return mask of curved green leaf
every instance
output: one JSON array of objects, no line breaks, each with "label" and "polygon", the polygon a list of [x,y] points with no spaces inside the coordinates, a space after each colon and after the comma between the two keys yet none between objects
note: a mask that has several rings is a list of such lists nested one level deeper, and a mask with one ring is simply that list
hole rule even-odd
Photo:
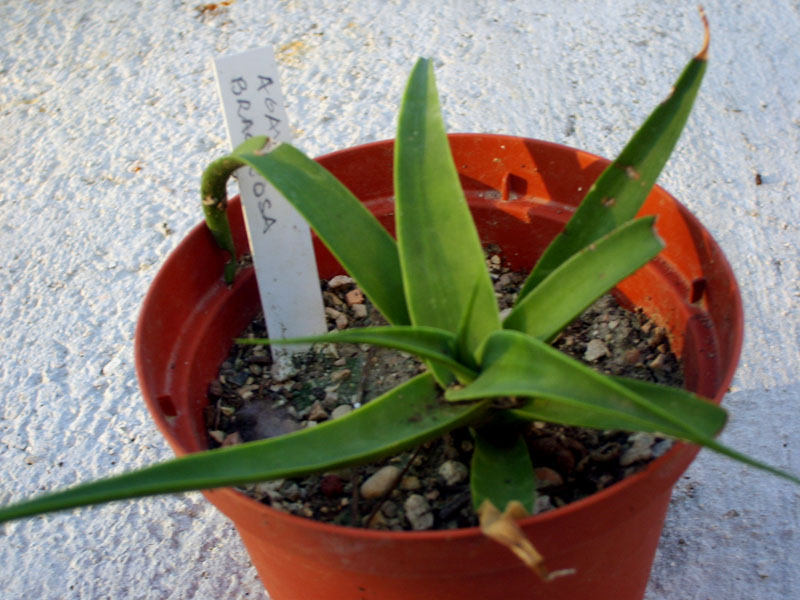
[{"label": "curved green leaf", "polygon": [[504,328],[518,330],[543,340],[550,340],[601,295],[645,264],[662,249],[663,245],[653,230],[654,217],[646,217],[624,224],[595,243],[591,244],[562,263],[544,280],[518,303],[503,323]]},{"label": "curved green leaf", "polygon": [[639,395],[633,390],[571,358],[539,340],[516,331],[505,330],[491,335],[483,351],[481,375],[464,389],[448,391],[448,400],[467,400],[479,397],[531,397],[536,399],[525,407],[525,412],[548,421],[561,422],[569,419],[573,425],[660,432],[664,434],[694,441],[716,434],[724,420],[724,412],[721,408],[697,398],[705,410],[695,411],[692,422],[683,414],[674,414],[675,405],[660,406]]},{"label": "curved green leaf", "polygon": [[115,477],[86,484],[0,509],[0,522],[37,514],[114,500],[235,485],[325,471],[388,456],[416,446],[456,427],[471,423],[482,416],[489,406],[487,401],[461,406],[441,401],[439,388],[430,374],[422,374],[345,416],[295,433],[264,440],[190,455]]},{"label": "curved green leaf", "polygon": [[398,247],[408,308],[413,324],[431,326],[457,333],[465,317],[473,290],[477,288],[474,301],[474,309],[466,320],[464,337],[467,353],[473,354],[482,340],[491,332],[500,328],[499,313],[479,238],[463,192],[451,153],[440,109],[431,62],[421,58],[416,64],[409,79],[399,117],[394,166]]},{"label": "curved green leaf", "polygon": [[284,143],[264,154],[243,152],[236,155],[277,188],[305,219],[340,263],[357,282],[362,290],[390,323],[398,325],[410,324],[403,288],[403,283],[396,243],[389,234],[355,196],[325,168],[289,144]]},{"label": "curved green leaf", "polygon": [[470,484],[473,507],[477,511],[485,500],[489,500],[502,511],[506,508],[509,502],[516,500],[522,504],[529,514],[533,514],[536,491],[536,481],[527,445],[519,432],[498,431],[487,428],[472,431],[475,444],[470,471]]},{"label": "curved green leaf", "polygon": [[[725,420],[724,410],[695,396],[665,391],[651,397],[657,400],[667,400],[662,404],[644,396],[643,392],[652,392],[652,385],[635,381],[620,383],[620,379],[605,376],[554,349],[540,340],[515,331],[504,330],[491,334],[481,354],[482,373],[473,383],[463,388],[447,390],[446,399],[453,401],[498,397],[528,397],[533,399],[515,411],[513,416],[577,426],[656,432],[702,445],[732,458],[798,483],[800,478],[750,458],[718,443],[711,437],[717,433]],[[685,409],[689,403],[696,403],[690,410]]]},{"label": "curved green leaf", "polygon": [[727,421],[727,412],[719,406],[704,398],[681,388],[672,387],[619,376],[606,376],[616,383],[686,421],[699,423],[701,431],[706,435],[711,436],[717,435],[723,428]]},{"label": "curved green leaf", "polygon": [[477,372],[460,363],[456,358],[455,335],[447,331],[430,327],[412,326],[356,328],[330,332],[322,335],[288,339],[240,338],[235,341],[240,344],[252,345],[325,343],[362,343],[391,348],[413,354],[421,358],[433,361],[453,371],[469,382],[477,376]]},{"label": "curved green leaf", "polygon": [[[667,435],[663,428],[663,424],[643,422],[640,418],[629,419],[612,408],[601,406],[590,406],[580,401],[561,399],[553,401],[543,398],[533,398],[520,408],[510,411],[513,416],[527,420],[544,420],[567,425],[600,429],[620,429],[632,431],[647,431]],[[614,382],[684,420],[698,423],[702,433],[710,437],[720,432],[727,421],[727,414],[724,410],[701,397],[684,390],[622,377],[608,376]],[[675,432],[672,437],[681,437]]]},{"label": "curved green leaf", "polygon": [[564,261],[577,252],[634,217],[644,202],[673,149],[687,120],[707,65],[705,49],[690,61],[677,81],[670,96],[656,108],[634,135],[617,158],[600,176],[592,186],[563,231],[546,250],[521,289],[520,297],[527,295]]},{"label": "curved green leaf", "polygon": [[206,167],[203,173],[201,183],[201,198],[206,224],[213,236],[218,246],[229,253],[230,257],[224,268],[224,279],[227,284],[233,284],[236,267],[236,253],[232,233],[227,215],[227,183],[230,176],[244,164],[236,153],[259,151],[269,142],[267,136],[257,136],[247,140],[241,144],[230,154],[214,161]]}]

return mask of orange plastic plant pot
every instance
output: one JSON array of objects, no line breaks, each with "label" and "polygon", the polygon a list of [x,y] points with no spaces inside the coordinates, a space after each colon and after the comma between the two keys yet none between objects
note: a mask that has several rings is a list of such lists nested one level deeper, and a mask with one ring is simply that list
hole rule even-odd
[{"label": "orange plastic plant pot", "polygon": [[[696,447],[680,443],[641,472],[590,497],[523,521],[524,530],[546,559],[549,570],[574,569],[576,573],[544,584],[506,549],[471,528],[451,531],[383,532],[328,525],[278,512],[229,488],[204,492],[208,499],[234,521],[272,600],[497,600],[545,598],[549,600],[639,600],[643,596],[673,485],[696,454]],[[231,289],[222,284],[221,275],[225,258],[202,223],[171,254],[154,281],[143,306],[136,334],[136,366],[143,395],[156,422],[178,455],[207,449],[207,438],[202,411],[207,402],[206,391],[236,337],[260,311],[253,271],[243,273]],[[641,213],[658,215],[657,230],[668,246],[657,258],[618,286],[616,293],[624,303],[641,308],[669,331],[673,348],[683,359],[687,388],[720,402],[734,372],[742,343],[742,304],[732,271],[716,243],[698,221],[670,195],[657,186],[650,195]],[[459,134],[449,136],[457,167],[483,241],[500,245],[511,268],[530,268],[609,161],[564,146],[509,136]],[[384,141],[331,154],[317,159],[347,185],[390,230],[393,226],[392,141]],[[343,271],[328,252],[315,241],[320,275],[326,278]],[[248,251],[239,205],[234,200],[229,211],[238,249]]]}]

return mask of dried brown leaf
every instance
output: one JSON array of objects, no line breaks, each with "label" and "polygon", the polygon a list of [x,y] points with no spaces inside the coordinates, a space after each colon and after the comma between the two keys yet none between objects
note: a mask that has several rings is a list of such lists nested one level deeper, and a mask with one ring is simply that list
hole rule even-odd
[{"label": "dried brown leaf", "polygon": [[544,566],[544,558],[536,549],[519,526],[517,521],[529,515],[521,503],[516,501],[509,502],[502,514],[488,499],[483,502],[478,511],[481,529],[484,535],[505,546],[510,550],[544,581],[550,581],[558,577],[574,574],[575,569],[564,569],[550,573]]}]

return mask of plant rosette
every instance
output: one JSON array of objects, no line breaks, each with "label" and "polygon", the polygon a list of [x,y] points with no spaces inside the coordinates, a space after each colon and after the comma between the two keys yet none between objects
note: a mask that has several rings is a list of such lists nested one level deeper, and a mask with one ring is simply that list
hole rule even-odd
[{"label": "plant rosette", "polygon": [[[420,60],[412,71],[401,108],[396,140],[334,153],[314,162],[287,143],[265,151],[266,138],[253,138],[207,168],[201,187],[206,224],[194,230],[163,265],[145,301],[136,334],[137,371],[143,396],[179,458],[140,470],[0,508],[0,521],[118,499],[199,489],[234,521],[273,600],[325,599],[607,598],[635,600],[643,595],[672,487],[701,445],[798,483],[799,479],[715,442],[727,416],[718,404],[732,377],[741,345],[741,304],[733,275],[715,241],[688,211],[654,184],[687,119],[706,66],[707,37],[702,51],[688,63],[669,97],[655,110],[613,163],[555,144],[504,136],[446,135],[430,61]],[[226,180],[245,164],[269,180],[306,219],[318,236],[315,242],[321,277],[347,272],[391,325],[292,340],[242,340],[238,343],[371,343],[417,354],[429,370],[338,419],[290,434],[208,452],[203,412],[207,389],[235,339],[259,310],[253,271],[235,274],[236,253],[247,247],[239,210],[228,211]],[[324,524],[278,512],[225,486],[329,471],[390,456],[467,425],[474,438],[469,490],[482,527],[430,532],[380,532]],[[638,474],[567,507],[530,517],[537,492],[534,470],[522,433],[535,420],[575,426],[649,432],[683,440]],[[553,349],[548,342],[598,297],[610,290],[668,330],[673,350],[682,358],[687,390],[602,375]],[[511,268],[531,270],[511,312],[501,320],[481,244],[499,244]]]}]

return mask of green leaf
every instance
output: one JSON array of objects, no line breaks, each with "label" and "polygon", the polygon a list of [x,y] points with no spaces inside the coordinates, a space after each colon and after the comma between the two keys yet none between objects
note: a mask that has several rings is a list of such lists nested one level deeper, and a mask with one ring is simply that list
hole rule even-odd
[{"label": "green leaf", "polygon": [[[465,311],[458,327],[455,339],[455,347],[459,359],[463,364],[467,365],[472,369],[477,369],[477,364],[475,356],[469,349],[469,344],[468,337],[470,329],[470,323],[473,321],[476,301],[481,288],[480,281],[476,281],[468,300]],[[463,384],[467,381],[459,381]],[[469,380],[470,382],[474,377]]]},{"label": "green leaf", "polygon": [[295,433],[241,445],[190,455],[115,477],[86,484],[0,509],[0,522],[37,514],[114,500],[235,485],[325,471],[392,455],[439,436],[448,430],[476,421],[487,409],[487,401],[461,406],[441,401],[439,390],[431,374],[422,374],[345,416]]},{"label": "green leaf", "polygon": [[606,236],[577,253],[561,264],[544,280],[517,304],[503,323],[503,328],[519,330],[542,340],[550,340],[595,300],[646,263],[662,249],[663,245],[653,230],[654,217],[647,217],[624,224]]},{"label": "green leaf", "polygon": [[717,435],[723,428],[727,420],[727,414],[725,410],[708,400],[681,388],[667,386],[619,376],[607,376],[613,381],[632,392],[690,423],[695,422],[702,424],[700,428],[705,435],[712,436]]},{"label": "green leaf", "polygon": [[403,283],[396,243],[378,221],[348,189],[323,167],[289,144],[284,143],[264,154],[249,152],[236,153],[236,157],[246,163],[278,189],[311,226],[339,262],[358,283],[362,290],[391,324],[406,325],[410,322],[404,296]]},{"label": "green leaf", "polygon": [[481,341],[491,332],[500,328],[499,313],[480,241],[460,183],[450,150],[440,109],[431,62],[420,58],[409,79],[399,118],[394,165],[395,171],[396,215],[398,246],[409,313],[413,324],[431,326],[457,333],[468,312],[468,305],[475,288],[474,309],[466,320],[464,338],[466,345],[465,354],[473,355]]},{"label": "green leaf", "polygon": [[478,430],[472,430],[475,445],[470,468],[470,484],[473,507],[477,511],[483,502],[488,499],[495,506],[503,511],[510,501],[519,501],[530,514],[532,514],[536,495],[536,483],[532,464],[526,442],[518,432],[502,428],[484,427]]},{"label": "green leaf", "polygon": [[[699,421],[708,423],[708,436],[714,435],[715,419],[718,432],[725,425],[726,415],[724,411],[704,399],[684,390],[621,377],[611,377],[614,381],[626,387],[635,393],[647,398],[660,406],[666,407],[675,414],[680,415],[688,421]],[[800,479],[790,474],[744,455],[713,440],[704,444],[710,449],[738,461],[777,475],[796,483],[800,483]]]},{"label": "green leaf", "polygon": [[593,370],[537,339],[515,331],[503,330],[489,337],[483,353],[481,374],[473,383],[463,389],[448,391],[448,400],[467,400],[479,397],[530,397],[535,398],[523,410],[538,419],[568,424],[613,429],[653,431],[693,441],[716,434],[724,420],[724,410],[712,404],[696,398],[705,410],[699,409],[688,420],[685,414],[674,414],[675,405],[660,406],[637,394],[635,390]]},{"label": "green leaf", "polygon": [[229,253],[230,257],[224,268],[224,280],[229,284],[233,283],[236,267],[236,253],[232,233],[227,215],[227,182],[230,176],[245,164],[238,158],[237,153],[258,151],[265,146],[268,141],[267,136],[257,136],[247,140],[237,147],[232,154],[223,157],[212,162],[203,172],[201,183],[201,198],[206,224],[213,236],[218,246]]},{"label": "green leaf", "polygon": [[[620,429],[630,431],[644,431],[682,438],[686,435],[677,430],[670,430],[669,425],[646,416],[626,414],[627,408],[622,408],[622,412],[611,402],[606,405],[594,405],[568,397],[556,398],[535,397],[527,401],[525,405],[511,411],[512,415],[529,421],[538,420],[580,427],[589,427],[597,429]],[[727,416],[724,410],[699,397],[678,389],[671,395],[660,389],[672,389],[651,384],[653,388],[660,388],[643,397],[654,402],[657,406],[666,406],[669,412],[690,421],[695,419],[699,424],[698,428],[707,436],[716,435],[724,426]],[[624,378],[611,378],[617,383],[635,394],[646,390],[638,390]],[[666,404],[662,405],[661,400],[668,400]]]},{"label": "green leaf", "polygon": [[627,144],[619,156],[598,178],[564,229],[545,251],[520,291],[520,297],[524,297],[539,285],[547,276],[572,255],[631,219],[635,216],[644,202],[673,149],[689,116],[707,65],[705,49],[691,60],[679,78],[670,96],[656,108]]},{"label": "green leaf", "polygon": [[515,331],[505,330],[491,334],[481,356],[482,373],[473,383],[463,388],[449,390],[446,395],[447,400],[458,401],[497,397],[528,397],[533,399],[514,411],[514,416],[563,424],[601,428],[656,432],[702,445],[730,457],[800,484],[800,478],[745,456],[718,443],[711,437],[718,432],[725,420],[725,412],[720,408],[697,397],[668,389],[653,395],[653,385],[631,380],[621,384],[620,379],[605,376],[554,349],[540,340]]},{"label": "green leaf", "polygon": [[430,327],[410,326],[356,328],[330,332],[322,335],[288,339],[240,338],[235,341],[240,344],[251,345],[321,343],[362,343],[391,348],[413,354],[421,358],[433,361],[453,371],[469,382],[477,376],[475,371],[459,363],[456,356],[455,337],[451,332]]}]

